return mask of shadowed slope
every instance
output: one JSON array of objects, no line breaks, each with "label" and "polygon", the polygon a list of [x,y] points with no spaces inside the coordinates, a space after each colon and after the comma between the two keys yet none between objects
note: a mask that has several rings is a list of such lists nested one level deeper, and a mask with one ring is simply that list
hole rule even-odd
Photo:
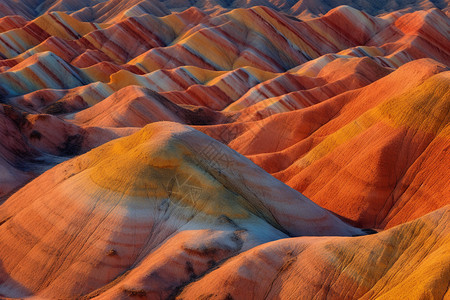
[{"label": "shadowed slope", "polygon": [[32,178],[32,175],[26,172],[27,166],[27,161],[32,159],[37,155],[29,146],[19,130],[19,124],[23,121],[23,117],[10,107],[2,105],[0,107],[0,172],[0,203],[2,203],[2,199],[9,193]]},{"label": "shadowed slope", "polygon": [[200,125],[206,125],[224,121],[227,119],[221,114],[205,107],[199,108],[192,108],[179,106],[157,93],[145,88],[134,86],[128,86],[97,104],[74,115],[74,122],[86,126],[113,127],[142,127],[150,123],[158,121],[171,121],[185,124]]},{"label": "shadowed slope", "polygon": [[23,113],[8,105],[0,105],[0,204],[18,189],[31,180],[57,164],[73,156],[87,151],[104,143],[116,138],[129,135],[138,130],[134,128],[101,128],[88,126],[81,128],[51,115],[43,114],[36,115]]}]

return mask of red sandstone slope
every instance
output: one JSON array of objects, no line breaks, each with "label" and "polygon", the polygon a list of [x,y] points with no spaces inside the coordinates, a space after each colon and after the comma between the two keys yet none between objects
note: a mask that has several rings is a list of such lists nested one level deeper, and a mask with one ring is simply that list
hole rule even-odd
[{"label": "red sandstone slope", "polygon": [[[447,156],[441,152],[449,146],[447,133],[449,120],[448,109],[450,102],[448,74],[445,67],[429,59],[409,63],[385,77],[366,87],[339,95],[305,109],[273,115],[260,121],[202,128],[198,128],[218,139],[224,131],[235,133],[224,140],[230,147],[246,155],[281,180],[310,197],[325,207],[362,226],[369,227],[389,227],[412,219],[445,205],[449,200],[448,177],[436,175],[446,171]],[[427,166],[420,162],[432,157],[435,163]],[[414,180],[415,176],[422,177],[419,181]],[[426,205],[421,199],[427,198]]]}]

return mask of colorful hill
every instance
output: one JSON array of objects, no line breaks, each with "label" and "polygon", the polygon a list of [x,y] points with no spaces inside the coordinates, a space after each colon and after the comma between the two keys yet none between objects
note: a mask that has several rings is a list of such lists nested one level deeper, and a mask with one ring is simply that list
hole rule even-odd
[{"label": "colorful hill", "polygon": [[[168,295],[172,289],[201,274],[218,261],[267,241],[299,235],[364,235],[363,231],[346,224],[299,193],[272,177],[247,159],[219,142],[191,128],[175,123],[158,122],[148,125],[133,135],[113,141],[51,169],[17,192],[2,205],[0,212],[0,223],[2,268],[0,293],[22,298],[36,293],[43,297],[77,297],[101,288],[131,267],[137,266],[133,273],[158,272],[158,276],[151,280],[156,295]],[[120,282],[120,286],[131,285],[125,281]],[[174,270],[181,263],[181,272]]]},{"label": "colorful hill", "polygon": [[450,163],[450,26],[448,1],[349,1],[210,0],[206,1],[100,0],[3,0],[0,9],[0,298],[52,299],[442,299],[448,298],[450,267],[449,247]]},{"label": "colorful hill", "polygon": [[410,298],[446,299],[449,295],[448,288],[450,271],[448,267],[449,255],[449,207],[447,206],[412,222],[397,226],[379,234],[355,238],[333,237],[305,237],[284,239],[264,244],[232,258],[199,280],[188,285],[176,298],[183,299],[199,299],[206,297],[210,299],[222,299],[224,294],[227,298],[239,299],[271,299],[280,298],[284,299],[311,298],[356,299],[393,299],[404,298],[406,292]]},{"label": "colorful hill", "polygon": [[249,8],[253,6],[266,6],[297,17],[309,17],[321,15],[340,5],[348,5],[375,15],[395,11],[411,11],[438,8],[448,12],[448,1],[442,0],[416,1],[394,0],[375,1],[371,0],[356,1],[352,0],[338,1],[309,1],[287,1],[265,0],[239,0],[227,1],[223,0],[191,1],[185,0],[169,1],[133,0],[124,2],[119,0],[83,0],[79,1],[67,0],[52,0],[48,1],[32,0],[26,0],[19,2],[12,0],[4,0],[0,8],[3,16],[18,14],[30,18],[54,11],[63,11],[83,20],[98,20],[102,22],[109,21],[116,21],[128,17],[149,14],[161,16],[195,7],[206,11],[211,14],[216,14],[238,8]]},{"label": "colorful hill", "polygon": [[[259,109],[254,109],[255,104],[241,111],[250,111],[253,119],[263,118],[262,120],[243,123],[233,123],[220,126],[199,128],[208,134],[228,144],[232,148],[248,157],[279,179],[313,199],[321,205],[361,226],[381,228],[406,222],[447,204],[450,197],[448,186],[448,177],[437,175],[447,171],[448,159],[443,150],[449,146],[447,134],[449,121],[450,89],[449,73],[444,66],[429,60],[419,60],[407,64],[370,85],[332,97],[321,103],[302,109],[297,109],[290,103],[272,98],[262,101],[270,105]],[[223,139],[223,132],[234,132]],[[423,163],[432,157],[434,164]],[[428,199],[426,204],[422,202],[423,196]],[[421,180],[415,181],[415,176],[420,176]]]}]

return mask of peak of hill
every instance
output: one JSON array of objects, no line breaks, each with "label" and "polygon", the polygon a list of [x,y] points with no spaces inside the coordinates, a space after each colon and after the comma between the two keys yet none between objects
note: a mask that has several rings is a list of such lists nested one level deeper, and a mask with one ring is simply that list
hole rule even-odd
[{"label": "peak of hill", "polygon": [[[180,260],[191,267],[185,272],[173,274],[170,281],[155,278],[151,283],[162,292],[168,286],[174,288],[190,279],[192,273],[198,276],[207,270],[205,264],[211,260],[215,262],[265,242],[290,236],[309,235],[364,235],[364,231],[350,226],[302,195],[271,176],[241,155],[215,140],[191,128],[176,123],[160,122],[148,125],[132,135],[110,142],[74,159],[67,161],[48,171],[21,189],[2,205],[0,212],[2,244],[0,256],[4,258],[0,277],[9,276],[0,287],[0,294],[5,293],[19,297],[35,294],[45,297],[76,297],[102,287],[131,267],[139,265],[148,272],[157,271],[163,276],[169,276]],[[163,249],[165,258],[155,259]],[[37,276],[35,269],[41,270]]]}]

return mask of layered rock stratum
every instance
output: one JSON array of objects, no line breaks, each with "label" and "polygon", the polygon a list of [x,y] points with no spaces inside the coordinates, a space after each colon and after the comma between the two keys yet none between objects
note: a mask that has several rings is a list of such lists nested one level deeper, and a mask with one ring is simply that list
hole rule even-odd
[{"label": "layered rock stratum", "polygon": [[449,222],[450,188],[450,28],[448,1],[203,1],[33,0],[19,1],[3,0],[0,5],[0,298],[73,299],[444,299],[450,297],[450,241]]}]

